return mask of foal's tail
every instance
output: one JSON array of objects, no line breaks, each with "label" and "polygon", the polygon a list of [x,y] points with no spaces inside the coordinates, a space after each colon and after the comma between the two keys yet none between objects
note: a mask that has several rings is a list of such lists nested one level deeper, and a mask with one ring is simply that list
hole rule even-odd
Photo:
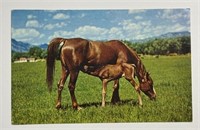
[{"label": "foal's tail", "polygon": [[60,43],[63,38],[55,38],[51,40],[48,46],[47,52],[46,65],[47,69],[46,70],[46,82],[48,86],[49,91],[51,92],[52,90],[53,79],[55,67],[55,61],[57,57],[58,52],[58,48]]}]

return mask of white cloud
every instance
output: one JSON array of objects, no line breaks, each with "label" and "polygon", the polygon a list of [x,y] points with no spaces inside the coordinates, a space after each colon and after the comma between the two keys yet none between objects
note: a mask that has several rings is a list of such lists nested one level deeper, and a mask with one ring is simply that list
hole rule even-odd
[{"label": "white cloud", "polygon": [[73,32],[63,31],[55,31],[54,34],[48,37],[48,40],[50,40],[56,37],[62,37],[67,38],[74,37],[73,34]]},{"label": "white cloud", "polygon": [[51,30],[55,28],[61,28],[67,25],[66,23],[62,22],[60,23],[52,24],[48,24],[44,26],[44,29],[47,30]]},{"label": "white cloud", "polygon": [[37,18],[37,16],[31,15],[31,14],[26,17],[29,19],[33,19]]},{"label": "white cloud", "polygon": [[130,40],[136,39],[140,39],[149,38],[147,37],[151,36],[152,32],[151,31],[153,28],[153,26],[150,20],[146,21],[137,22],[133,22],[130,18],[129,20],[124,20],[122,23],[118,24],[122,27],[123,31],[122,29],[122,34],[123,34],[125,39]]},{"label": "white cloud", "polygon": [[123,35],[121,31],[123,31],[119,28],[113,27],[110,29],[103,28],[99,27],[86,25],[87,26],[82,26],[78,28],[73,31],[68,32],[66,31],[58,31],[54,32],[54,34],[48,38],[50,39],[49,40],[56,37],[64,37],[68,38],[75,37],[80,37],[93,40],[97,40],[112,39],[119,39],[124,36]]},{"label": "white cloud", "polygon": [[128,33],[132,33],[137,31],[140,30],[141,30],[142,26],[139,24],[132,22],[132,20],[124,20],[122,24],[122,26],[123,30],[124,30]]},{"label": "white cloud", "polygon": [[136,16],[134,17],[136,20],[140,20],[144,18],[141,16]]},{"label": "white cloud", "polygon": [[173,24],[153,24],[151,20],[150,20],[135,22],[134,19],[128,19],[130,20],[125,20],[118,24],[118,26],[116,26],[109,28],[105,28],[94,26],[84,25],[86,26],[81,26],[72,31],[55,31],[53,35],[49,37],[49,40],[55,37],[64,37],[69,38],[76,37],[80,37],[88,39],[97,40],[102,40],[107,39],[105,40],[118,39],[124,39],[128,40],[139,39],[143,39],[148,38],[154,36],[158,36],[165,33],[170,32],[183,31],[188,30],[188,27],[183,25],[179,23]]},{"label": "white cloud", "polygon": [[39,38],[41,38],[45,37],[45,34],[40,34]]},{"label": "white cloud", "polygon": [[37,28],[41,27],[41,26],[37,20],[28,20],[26,23],[26,27],[30,27]]},{"label": "white cloud", "polygon": [[158,26],[154,26],[150,29],[148,29],[150,30],[146,32],[151,32],[152,34],[157,36],[163,33],[165,33],[165,32],[168,27],[169,26],[163,25],[156,25]]},{"label": "white cloud", "polygon": [[110,28],[108,32],[109,36],[108,34],[108,39],[123,39],[124,37],[123,33],[121,28],[113,27],[111,29]]},{"label": "white cloud", "polygon": [[174,31],[173,32],[185,31],[189,29],[187,27],[182,25],[178,23],[174,25],[170,28]]},{"label": "white cloud", "polygon": [[78,28],[75,30],[75,34],[77,34],[81,36],[93,38],[92,39],[99,37],[97,38],[104,36],[105,36],[106,32],[107,34],[107,29],[94,26],[90,26],[86,25],[87,26],[82,26]]},{"label": "white cloud", "polygon": [[182,14],[180,13],[175,13],[175,11],[171,9],[165,9],[167,10],[163,10],[163,12],[161,16],[161,18],[166,19],[175,20],[182,17]]},{"label": "white cloud", "polygon": [[47,30],[51,30],[55,27],[54,26],[53,24],[48,24],[44,26],[44,29]]},{"label": "white cloud", "polygon": [[84,14],[83,12],[80,16],[80,18],[82,18],[86,16],[85,12]]},{"label": "white cloud", "polygon": [[29,42],[34,38],[36,38],[40,36],[40,34],[37,30],[33,29],[28,29],[24,28],[16,29],[12,28],[12,38],[16,39],[17,40],[25,42]]},{"label": "white cloud", "polygon": [[68,37],[66,38],[75,37],[80,37],[95,40],[101,40],[108,39],[106,40],[117,39],[130,39],[128,40],[136,39],[145,38],[149,37],[149,32],[151,35],[151,30],[153,27],[151,29],[152,23],[151,25],[151,21],[144,21],[136,23],[130,20],[125,20],[121,23],[120,23],[118,27],[104,28],[99,27],[95,26],[88,26],[90,25],[81,26],[73,31],[67,32],[69,31],[55,31],[53,35],[49,37],[49,40],[55,37]]},{"label": "white cloud", "polygon": [[179,10],[169,9],[165,9],[165,10],[158,12],[159,13],[155,16],[159,18],[173,20],[171,21],[175,22],[179,19],[189,19],[190,15],[188,10]]},{"label": "white cloud", "polygon": [[[189,27],[179,24],[181,23],[177,23],[173,25],[159,25],[155,26],[155,25],[150,28],[149,29],[147,32],[148,35],[149,33],[149,37],[154,36],[158,36],[162,34],[164,34],[170,32],[175,32],[188,31],[189,29]],[[145,34],[145,31],[144,32]]]},{"label": "white cloud", "polygon": [[71,17],[68,15],[66,15],[62,13],[57,13],[57,14],[53,16],[53,19],[63,20],[64,19],[69,19]]}]

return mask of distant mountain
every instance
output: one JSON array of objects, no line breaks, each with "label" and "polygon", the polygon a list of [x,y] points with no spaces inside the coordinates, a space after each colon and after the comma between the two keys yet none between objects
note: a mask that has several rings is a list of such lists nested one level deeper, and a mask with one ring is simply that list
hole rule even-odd
[{"label": "distant mountain", "polygon": [[48,45],[48,44],[45,43],[38,46],[42,49],[47,49]]},{"label": "distant mountain", "polygon": [[186,31],[181,31],[183,32],[168,32],[168,33],[157,36],[144,39],[139,39],[131,41],[133,42],[137,42],[142,43],[146,42],[150,40],[162,38],[172,38],[186,36],[190,36],[191,35],[190,32]]},{"label": "distant mountain", "polygon": [[16,41],[15,39],[11,39],[11,44],[12,42],[11,47],[12,51],[21,52],[27,52],[31,46],[29,43],[25,43],[20,41]]},{"label": "distant mountain", "polygon": [[168,38],[179,37],[186,36],[190,36],[190,32],[186,31],[182,31],[184,32],[171,32],[158,36],[158,38]]},{"label": "distant mountain", "polygon": [[[19,52],[28,52],[31,47],[32,47],[34,46],[28,43],[23,42],[15,40],[16,39],[11,39],[11,47],[12,51]],[[40,47],[42,49],[47,49],[48,45],[49,44],[42,44],[37,46]]]}]

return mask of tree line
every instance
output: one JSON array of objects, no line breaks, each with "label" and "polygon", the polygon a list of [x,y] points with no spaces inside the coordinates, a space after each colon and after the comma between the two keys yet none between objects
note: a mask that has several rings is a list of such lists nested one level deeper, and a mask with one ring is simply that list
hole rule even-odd
[{"label": "tree line", "polygon": [[126,44],[137,52],[137,53],[147,55],[167,55],[176,53],[177,54],[184,54],[191,53],[191,41],[190,36],[181,36],[183,37],[167,38],[158,38],[146,41],[147,42],[139,43],[137,42],[133,43],[129,41],[124,41],[125,45]]},{"label": "tree line", "polygon": [[28,58],[42,59],[46,58],[47,54],[47,50],[41,49],[40,47],[34,46],[35,47],[31,47],[28,52],[18,52],[12,51],[12,62],[13,62],[20,59],[21,57]]}]

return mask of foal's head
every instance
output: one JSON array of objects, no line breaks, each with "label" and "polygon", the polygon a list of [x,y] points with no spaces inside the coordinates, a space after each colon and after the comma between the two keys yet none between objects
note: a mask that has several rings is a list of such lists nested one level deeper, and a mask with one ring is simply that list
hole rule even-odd
[{"label": "foal's head", "polygon": [[156,99],[156,93],[153,87],[153,82],[152,78],[151,78],[149,73],[147,72],[145,75],[144,79],[142,79],[142,81],[140,83],[140,90],[152,100]]}]

